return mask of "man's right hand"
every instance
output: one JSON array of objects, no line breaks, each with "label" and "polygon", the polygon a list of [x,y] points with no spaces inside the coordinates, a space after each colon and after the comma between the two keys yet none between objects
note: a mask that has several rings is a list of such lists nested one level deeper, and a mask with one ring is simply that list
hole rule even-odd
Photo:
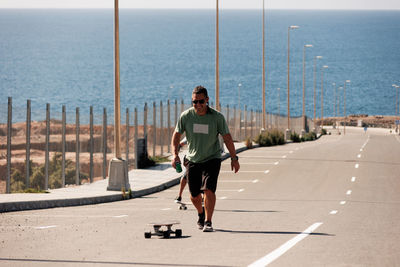
[{"label": "man's right hand", "polygon": [[173,159],[171,163],[172,167],[175,168],[176,168],[176,162],[182,163],[181,162],[179,155],[176,155]]}]

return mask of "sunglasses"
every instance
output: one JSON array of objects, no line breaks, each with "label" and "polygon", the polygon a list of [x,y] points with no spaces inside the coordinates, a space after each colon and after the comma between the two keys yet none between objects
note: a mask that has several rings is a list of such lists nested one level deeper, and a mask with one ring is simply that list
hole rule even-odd
[{"label": "sunglasses", "polygon": [[205,103],[205,99],[200,99],[202,100],[193,100],[192,103],[195,104],[199,104],[197,103],[201,104],[204,104]]}]

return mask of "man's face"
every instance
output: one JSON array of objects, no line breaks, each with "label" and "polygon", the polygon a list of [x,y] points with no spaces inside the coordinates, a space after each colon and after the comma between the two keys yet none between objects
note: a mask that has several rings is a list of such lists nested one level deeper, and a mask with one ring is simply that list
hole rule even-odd
[{"label": "man's face", "polygon": [[195,110],[198,115],[205,115],[207,111],[207,103],[209,98],[207,96],[206,98],[204,94],[192,94],[192,104]]}]

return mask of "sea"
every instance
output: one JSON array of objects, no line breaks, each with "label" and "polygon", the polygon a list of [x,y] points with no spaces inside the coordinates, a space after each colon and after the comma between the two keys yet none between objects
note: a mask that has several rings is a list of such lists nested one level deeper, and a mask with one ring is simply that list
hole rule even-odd
[{"label": "sea", "polygon": [[[306,114],[313,118],[315,82],[317,118],[321,110],[321,90],[323,94],[324,116],[343,116],[344,88],[346,80],[346,114],[396,115],[396,89],[392,84],[400,84],[400,11],[288,10],[266,10],[265,21],[266,112],[285,114],[287,110],[288,50],[288,27],[294,25],[300,28],[290,30],[290,72],[290,112],[292,116],[301,116],[302,110],[303,71],[304,70]],[[93,106],[94,112],[99,119],[105,107],[111,115],[114,107],[114,14],[112,9],[0,9],[0,123],[7,122],[8,97],[12,98],[13,122],[25,121],[27,100],[32,100],[32,120],[44,120],[46,107],[49,102],[52,116],[59,117],[64,104],[68,114],[73,115],[77,106],[82,113],[89,114],[89,106]],[[190,103],[192,89],[198,85],[203,85],[209,90],[210,102],[215,102],[216,30],[216,10],[194,9],[175,10],[139,9],[120,9],[120,96],[122,117],[126,108],[143,110],[144,103],[159,105],[161,100],[165,105],[168,99]],[[262,110],[262,10],[219,10],[219,85],[221,105],[258,110]],[[305,44],[314,45],[304,51]],[[316,56],[324,57],[315,61]]]}]

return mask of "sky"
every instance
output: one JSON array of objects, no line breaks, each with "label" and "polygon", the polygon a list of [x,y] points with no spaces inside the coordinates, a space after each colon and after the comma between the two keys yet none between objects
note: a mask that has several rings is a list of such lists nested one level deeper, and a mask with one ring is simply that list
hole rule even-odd
[{"label": "sky", "polygon": [[[265,7],[268,9],[361,9],[372,10],[376,9],[383,10],[400,10],[400,0],[265,0]],[[114,0],[0,0],[0,8],[113,8]],[[119,0],[119,4],[120,8],[191,8],[195,9],[199,8],[210,9],[214,9],[216,5],[216,0]],[[257,9],[262,8],[262,0],[219,0],[219,7],[222,9]]]}]

